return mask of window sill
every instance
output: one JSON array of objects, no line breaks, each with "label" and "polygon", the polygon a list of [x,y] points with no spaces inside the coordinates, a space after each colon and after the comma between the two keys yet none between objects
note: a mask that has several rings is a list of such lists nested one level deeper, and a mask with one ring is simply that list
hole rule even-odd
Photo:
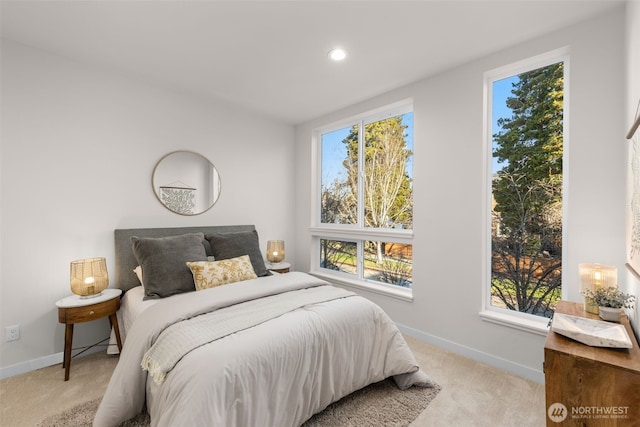
[{"label": "window sill", "polygon": [[413,230],[399,229],[363,229],[346,226],[338,226],[331,224],[326,224],[320,227],[310,227],[311,236],[326,238],[343,238],[348,239],[377,240],[411,244],[413,237]]},{"label": "window sill", "polygon": [[373,283],[341,277],[332,274],[328,274],[318,271],[313,271],[309,273],[337,285],[360,289],[379,294],[395,298],[401,300],[411,302],[413,302],[412,289],[402,288],[395,289],[389,286],[379,285]]},{"label": "window sill", "polygon": [[541,317],[537,319],[526,317],[521,317],[516,314],[503,313],[498,311],[488,310],[484,310],[479,313],[482,320],[492,323],[528,332],[539,335],[546,336],[549,329],[549,323],[550,319]]}]

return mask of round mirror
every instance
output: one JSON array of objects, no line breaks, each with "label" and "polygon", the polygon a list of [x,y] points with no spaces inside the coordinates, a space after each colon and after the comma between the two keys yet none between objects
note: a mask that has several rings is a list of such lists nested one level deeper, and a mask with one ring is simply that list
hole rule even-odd
[{"label": "round mirror", "polygon": [[219,175],[213,164],[207,159],[201,155],[190,151],[176,151],[166,155],[158,161],[154,169],[152,177],[152,184],[155,195],[164,206],[173,212],[183,215],[198,215],[210,209],[216,202],[220,194],[221,185]]}]

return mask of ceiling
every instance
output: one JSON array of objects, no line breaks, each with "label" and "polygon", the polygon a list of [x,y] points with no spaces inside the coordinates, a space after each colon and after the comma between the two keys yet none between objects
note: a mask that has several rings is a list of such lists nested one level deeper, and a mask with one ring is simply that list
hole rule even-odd
[{"label": "ceiling", "polygon": [[[164,86],[187,91],[229,102],[290,124],[300,123],[486,55],[517,43],[586,19],[620,5],[620,1],[537,0],[407,1],[267,1],[199,1],[185,0],[163,1],[90,0],[80,1],[2,1],[0,5],[2,37]],[[350,56],[339,64],[328,60],[327,52],[336,45],[346,48]]]}]

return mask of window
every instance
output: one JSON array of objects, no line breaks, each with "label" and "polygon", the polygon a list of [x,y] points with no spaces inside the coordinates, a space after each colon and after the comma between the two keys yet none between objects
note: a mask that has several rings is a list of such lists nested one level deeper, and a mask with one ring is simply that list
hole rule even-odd
[{"label": "window", "polygon": [[413,179],[413,114],[411,105],[403,104],[385,110],[355,118],[342,124],[319,130],[316,137],[318,166],[318,175],[315,180],[317,192],[314,225],[312,233],[316,247],[312,262],[314,272],[381,289],[400,288],[410,292],[412,279]]},{"label": "window", "polygon": [[488,123],[491,158],[490,177],[488,184],[490,191],[488,238],[490,249],[487,259],[488,269],[485,307],[490,310],[523,314],[527,316],[551,317],[562,294],[563,216],[563,173],[564,135],[566,58],[552,54],[513,67],[517,71],[488,73],[487,83]]}]

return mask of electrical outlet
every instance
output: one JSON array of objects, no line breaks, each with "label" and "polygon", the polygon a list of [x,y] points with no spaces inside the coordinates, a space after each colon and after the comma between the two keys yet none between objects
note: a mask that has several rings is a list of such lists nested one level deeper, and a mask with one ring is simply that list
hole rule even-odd
[{"label": "electrical outlet", "polygon": [[20,332],[19,325],[12,325],[14,326],[9,326],[5,327],[5,341],[9,342],[10,341],[15,341],[19,339],[20,337]]}]

